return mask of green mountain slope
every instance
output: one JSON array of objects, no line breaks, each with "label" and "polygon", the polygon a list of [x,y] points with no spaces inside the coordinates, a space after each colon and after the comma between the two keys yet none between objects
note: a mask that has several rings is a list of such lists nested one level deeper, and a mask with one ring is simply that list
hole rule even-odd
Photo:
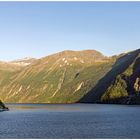
[{"label": "green mountain slope", "polygon": [[118,55],[119,56],[107,57],[103,56],[100,52],[93,50],[87,50],[83,51],[65,51],[61,52],[39,59],[25,58],[27,59],[13,61],[8,63],[0,62],[0,95],[1,99],[5,102],[16,103],[73,103],[77,102],[86,103],[93,103],[97,102],[104,103],[112,103],[135,104],[139,104],[140,99],[139,95],[140,91],[140,50]]},{"label": "green mountain slope", "polygon": [[29,65],[17,71],[11,72],[13,73],[8,72],[8,76],[1,80],[0,87],[1,90],[0,95],[1,99],[5,102],[29,103],[72,103],[77,102],[93,88],[97,83],[111,68],[115,61],[114,59],[103,56],[102,54],[94,50],[87,50],[85,51],[65,51],[36,60],[35,60]]}]

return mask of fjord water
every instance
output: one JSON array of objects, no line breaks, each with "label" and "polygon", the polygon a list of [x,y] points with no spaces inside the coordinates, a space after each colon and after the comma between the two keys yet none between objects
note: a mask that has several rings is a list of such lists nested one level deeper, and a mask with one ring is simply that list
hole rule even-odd
[{"label": "fjord water", "polygon": [[0,112],[0,138],[58,138],[140,138],[140,106],[120,105],[114,105],[92,104],[58,104],[60,105],[54,104],[50,104],[52,105],[46,104],[7,104],[11,111]]}]

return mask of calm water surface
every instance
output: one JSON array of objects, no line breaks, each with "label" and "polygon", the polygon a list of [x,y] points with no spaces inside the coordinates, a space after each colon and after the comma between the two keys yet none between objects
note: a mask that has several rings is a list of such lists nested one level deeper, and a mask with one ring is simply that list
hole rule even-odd
[{"label": "calm water surface", "polygon": [[7,104],[11,111],[0,112],[0,138],[58,138],[140,138],[140,106],[115,105],[110,105],[88,104],[76,104],[64,105],[66,104],[61,105],[35,104]]}]

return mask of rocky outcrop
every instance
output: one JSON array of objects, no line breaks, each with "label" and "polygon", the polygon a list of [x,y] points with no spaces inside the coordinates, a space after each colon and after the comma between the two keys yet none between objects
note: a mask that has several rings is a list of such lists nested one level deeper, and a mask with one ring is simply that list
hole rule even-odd
[{"label": "rocky outcrop", "polygon": [[134,88],[136,92],[140,92],[140,78],[138,78],[140,77],[136,78],[136,80],[134,84]]},{"label": "rocky outcrop", "polygon": [[0,101],[0,111],[8,111],[9,110],[8,107],[7,108],[1,100]]}]

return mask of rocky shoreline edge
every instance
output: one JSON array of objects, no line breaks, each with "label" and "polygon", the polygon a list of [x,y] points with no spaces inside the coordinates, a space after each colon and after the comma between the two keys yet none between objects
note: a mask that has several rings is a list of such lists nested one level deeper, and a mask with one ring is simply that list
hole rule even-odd
[{"label": "rocky shoreline edge", "polygon": [[9,108],[5,106],[3,102],[0,100],[0,112],[4,111],[8,111],[9,109]]}]

